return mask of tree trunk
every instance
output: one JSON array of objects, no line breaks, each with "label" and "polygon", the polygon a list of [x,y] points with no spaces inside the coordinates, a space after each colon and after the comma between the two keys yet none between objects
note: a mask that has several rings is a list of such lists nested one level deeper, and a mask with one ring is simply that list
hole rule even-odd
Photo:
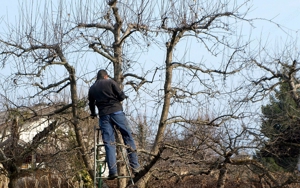
[{"label": "tree trunk", "polygon": [[167,42],[166,45],[167,50],[165,64],[166,62],[166,67],[164,87],[164,97],[163,108],[161,113],[161,117],[159,123],[159,125],[154,144],[152,151],[153,154],[157,154],[159,152],[159,148],[163,138],[166,127],[167,126],[166,121],[168,117],[170,107],[170,103],[171,99],[174,94],[172,90],[172,81],[173,69],[174,69],[172,61],[173,61],[173,51],[180,39],[183,35],[185,31],[181,30],[180,32],[176,31],[174,31],[170,40],[172,42]]},{"label": "tree trunk", "polygon": [[139,188],[146,188],[146,185],[149,180],[151,176],[151,173],[147,172],[149,173],[146,174],[137,182],[134,184]]},{"label": "tree trunk", "polygon": [[8,188],[15,188],[16,186],[15,187],[16,178],[10,177],[9,178]]},{"label": "tree trunk", "polygon": [[299,173],[300,171],[300,153],[298,156],[297,169]]},{"label": "tree trunk", "polygon": [[77,105],[78,101],[77,92],[76,80],[75,69],[72,67],[70,66],[66,68],[69,72],[70,78],[70,86],[72,105],[72,112],[73,120],[72,122],[73,124],[76,137],[77,144],[78,144],[80,152],[82,156],[83,161],[87,170],[89,174],[92,178],[94,181],[94,171],[89,158],[87,154],[87,151],[83,141],[82,129],[79,126],[78,112]]},{"label": "tree trunk", "polygon": [[[126,159],[127,158],[123,159],[122,152],[124,152],[124,147],[122,145],[124,145],[122,137],[119,131],[116,131],[116,142],[121,145],[117,145],[116,148],[117,146],[117,160],[121,162],[117,163],[118,171],[118,175],[121,176],[128,176],[128,174],[126,170],[125,160],[128,160]],[[118,188],[125,188],[127,184],[127,180],[129,179],[124,178],[120,178],[118,182]],[[127,157],[127,155],[124,155],[124,157]]]},{"label": "tree trunk", "polygon": [[[173,68],[172,64],[173,58],[173,51],[180,38],[181,38],[184,32],[184,31],[179,32],[175,31],[174,31],[171,40],[170,38],[170,43],[168,42],[166,46],[167,50],[165,64],[166,62],[166,68],[164,86],[164,97],[163,108],[162,110],[157,132],[152,150],[151,152],[155,155],[158,155],[160,148],[162,142],[164,137],[164,134],[167,124],[166,122],[168,117],[170,106],[170,102],[173,95],[172,88],[172,82]],[[144,188],[146,187],[146,185],[149,180],[151,176],[151,170],[141,178],[138,182],[139,187]],[[153,156],[151,160],[154,160]]]},{"label": "tree trunk", "polygon": [[218,181],[217,184],[217,188],[224,188],[225,186],[227,175],[227,166],[225,162],[222,166],[221,164],[221,169],[219,171]]}]

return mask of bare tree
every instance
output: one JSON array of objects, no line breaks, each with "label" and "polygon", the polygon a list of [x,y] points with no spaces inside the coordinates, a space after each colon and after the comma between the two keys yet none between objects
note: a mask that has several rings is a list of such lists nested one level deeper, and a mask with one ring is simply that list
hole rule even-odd
[{"label": "bare tree", "polygon": [[[79,89],[87,90],[93,79],[98,68],[105,68],[131,98],[123,103],[132,119],[143,116],[141,110],[147,109],[142,121],[136,121],[143,135],[140,140],[143,147],[139,151],[149,156],[143,163],[143,170],[134,180],[139,187],[143,188],[152,177],[163,171],[158,165],[164,161],[184,159],[183,164],[195,164],[195,168],[186,174],[208,174],[214,169],[219,169],[218,187],[224,187],[229,166],[243,164],[239,162],[233,162],[232,157],[242,150],[254,147],[241,142],[249,136],[251,129],[240,122],[250,117],[249,102],[256,100],[259,92],[251,90],[250,86],[271,80],[262,78],[253,82],[243,74],[244,69],[253,65],[243,59],[244,52],[249,42],[239,35],[238,24],[242,22],[251,25],[251,20],[246,18],[248,9],[248,0],[238,2],[234,0],[218,1],[155,1],[145,0],[134,2],[115,0],[103,2],[90,0],[74,2],[70,5],[60,0],[57,5],[50,2],[42,4],[36,3],[34,7],[40,11],[21,9],[20,24],[16,27],[10,26],[5,35],[0,37],[2,63],[6,66],[14,63],[17,70],[10,80],[20,87],[24,86],[26,92],[26,99],[50,103],[56,98],[70,97],[62,111],[71,109],[72,118],[68,119],[73,126],[79,150],[89,174],[93,176],[86,146],[83,141],[83,134],[79,124],[81,120],[78,113],[78,107],[85,104],[84,96],[80,99]],[[195,142],[188,149],[169,141],[168,133],[176,133],[179,139],[185,129],[190,133],[184,139]],[[144,60],[150,52],[153,48],[160,58],[154,62]],[[143,124],[156,125],[147,130],[156,131],[148,137],[149,143],[145,143],[145,130]],[[253,58],[253,62],[261,68],[273,73],[268,67]],[[204,151],[209,156],[219,156],[210,160],[196,150]],[[127,186],[126,180],[119,180],[119,187]],[[124,169],[119,167],[119,174],[125,174]],[[208,132],[201,132],[196,127],[203,128]],[[31,85],[35,90],[26,89]],[[204,60],[212,58],[211,63]],[[172,157],[166,157],[168,151]],[[299,87],[295,84],[291,84],[294,88]],[[203,114],[213,114],[210,116],[203,116]],[[83,88],[77,88],[80,83]],[[250,160],[246,165],[254,162]]]},{"label": "bare tree", "polygon": [[[205,100],[206,96],[215,96],[220,92],[219,88],[212,88],[218,84],[214,78],[219,76],[225,78],[232,74],[239,72],[244,65],[236,65],[235,57],[239,51],[243,49],[244,45],[235,46],[225,39],[233,34],[230,31],[233,26],[226,19],[239,19],[244,20],[243,16],[236,14],[240,6],[230,6],[230,2],[224,3],[219,2],[203,3],[197,3],[190,5],[184,2],[175,2],[171,1],[161,4],[160,25],[158,26],[166,37],[165,46],[166,51],[165,59],[164,72],[165,78],[163,79],[164,83],[162,99],[162,106],[158,123],[158,128],[152,150],[152,154],[156,156],[163,147],[166,128],[175,123],[183,122],[191,124],[201,124],[211,126],[221,126],[226,120],[235,117],[234,112],[226,114],[215,114],[216,118],[212,119],[190,118],[185,116],[181,113],[187,110],[196,110],[195,106],[202,106],[204,103],[201,98]],[[220,46],[224,46],[233,52],[229,55],[228,60],[218,65],[218,69],[210,68],[202,62],[177,62],[173,60],[175,55],[176,46],[180,43],[182,39],[191,37],[194,38],[207,47],[208,52],[215,54],[219,53]],[[181,108],[181,112],[172,111],[172,105],[176,104]],[[141,183],[147,181],[151,176],[151,172],[143,176]],[[210,78],[208,82],[202,79],[205,74]],[[218,36],[219,31],[224,31],[224,35]],[[195,99],[190,103],[191,98]],[[150,166],[156,163],[149,163]],[[214,35],[214,30],[218,33]],[[199,87],[198,83],[201,83],[201,87]],[[200,12],[197,10],[204,10]],[[173,74],[177,75],[175,78]],[[144,186],[139,184],[142,188]]]},{"label": "bare tree", "polygon": [[[262,75],[255,78],[250,78],[253,88],[251,93],[248,97],[248,99],[253,101],[262,100],[266,100],[275,96],[272,100],[279,104],[283,102],[285,106],[279,105],[282,114],[279,114],[274,111],[266,112],[269,114],[271,125],[263,127],[264,119],[262,116],[261,132],[264,133],[262,143],[262,147],[260,149],[261,153],[265,153],[265,156],[269,155],[280,160],[283,160],[289,157],[295,161],[297,161],[299,154],[298,149],[292,149],[291,147],[298,148],[299,141],[298,137],[299,127],[298,119],[299,105],[299,69],[298,65],[299,57],[299,53],[295,47],[296,44],[294,39],[289,39],[292,41],[288,43],[282,43],[284,44],[273,51],[273,47],[268,46],[264,46],[259,49],[259,53],[249,55],[248,62],[253,64],[257,71],[261,71]],[[273,185],[278,186],[288,185],[299,181],[295,173],[299,172],[295,163],[290,160],[291,165],[294,165],[288,170],[292,172],[289,174],[282,172],[278,172],[281,176],[286,177],[286,181],[278,181],[274,178],[272,181]],[[279,124],[280,121],[286,123],[283,125]],[[282,97],[283,95],[286,100],[290,101],[284,101]],[[283,101],[278,101],[281,97]],[[273,171],[270,167],[268,170]],[[292,112],[287,109],[292,109]],[[290,165],[287,163],[286,167]]]},{"label": "bare tree", "polygon": [[[62,113],[71,108],[72,117],[67,120],[72,124],[76,137],[77,145],[80,154],[91,177],[93,177],[93,169],[91,165],[90,158],[87,154],[87,150],[83,140],[83,135],[82,130],[79,125],[80,121],[78,110],[83,103],[78,98],[77,78],[74,65],[68,60],[70,52],[71,42],[74,38],[69,37],[70,30],[68,23],[64,20],[68,15],[64,14],[65,6],[61,1],[57,8],[53,7],[51,3],[37,4],[30,5],[24,2],[24,7],[20,7],[20,21],[18,25],[12,26],[7,26],[8,30],[6,34],[1,36],[1,58],[3,66],[14,65],[16,68],[12,83],[18,86],[17,94],[24,97],[22,101],[16,105],[16,108],[25,105],[31,105],[36,102],[41,103],[55,103],[56,99],[64,95],[64,92],[69,94],[67,102],[57,113]],[[57,127],[50,124],[48,129],[43,132],[41,137],[37,135],[37,140],[33,139],[33,144],[36,148],[40,144],[39,139],[47,136],[52,131]],[[55,11],[57,14],[53,16],[51,11]],[[43,12],[35,11],[41,9],[45,10]],[[30,88],[36,88],[32,91]],[[54,67],[58,67],[56,71]],[[59,69],[62,72],[58,73]],[[9,99],[13,101],[16,99]]]}]

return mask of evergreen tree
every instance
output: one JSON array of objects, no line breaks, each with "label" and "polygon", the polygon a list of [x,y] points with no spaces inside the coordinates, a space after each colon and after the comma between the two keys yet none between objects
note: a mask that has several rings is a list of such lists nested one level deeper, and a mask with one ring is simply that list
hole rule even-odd
[{"label": "evergreen tree", "polygon": [[272,162],[279,166],[287,170],[291,171],[295,169],[295,168],[300,150],[300,127],[299,110],[297,107],[296,103],[291,96],[290,92],[290,88],[287,82],[282,82],[278,90],[275,91],[275,95],[270,96],[270,103],[262,107],[262,113],[263,115],[262,120],[261,131],[266,138],[265,144],[263,148],[259,151],[260,156],[266,161]]}]

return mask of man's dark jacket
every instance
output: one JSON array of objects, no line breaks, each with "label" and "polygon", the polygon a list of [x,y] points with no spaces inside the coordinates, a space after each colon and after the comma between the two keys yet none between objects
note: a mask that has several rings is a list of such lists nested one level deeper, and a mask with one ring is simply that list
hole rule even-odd
[{"label": "man's dark jacket", "polygon": [[124,93],[113,79],[99,79],[90,87],[89,91],[88,96],[90,110],[92,115],[95,115],[95,105],[97,106],[98,110],[99,116],[106,115],[119,111],[123,110],[122,106],[121,101],[123,101],[126,97]]}]

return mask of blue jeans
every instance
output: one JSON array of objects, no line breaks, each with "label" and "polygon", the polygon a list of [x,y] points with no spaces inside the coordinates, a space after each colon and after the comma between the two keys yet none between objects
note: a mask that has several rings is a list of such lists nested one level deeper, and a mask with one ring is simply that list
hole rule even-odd
[{"label": "blue jeans", "polygon": [[108,166],[109,170],[109,174],[116,174],[117,172],[116,154],[115,135],[114,127],[112,126],[116,125],[116,127],[120,132],[122,136],[125,145],[129,146],[131,148],[127,149],[127,150],[130,167],[135,169],[139,167],[138,159],[136,151],[136,146],[132,136],[130,127],[128,125],[127,120],[123,111],[119,111],[114,113],[107,115],[100,116],[99,122],[100,128],[102,135],[102,139],[105,146],[106,155],[106,159]]}]

